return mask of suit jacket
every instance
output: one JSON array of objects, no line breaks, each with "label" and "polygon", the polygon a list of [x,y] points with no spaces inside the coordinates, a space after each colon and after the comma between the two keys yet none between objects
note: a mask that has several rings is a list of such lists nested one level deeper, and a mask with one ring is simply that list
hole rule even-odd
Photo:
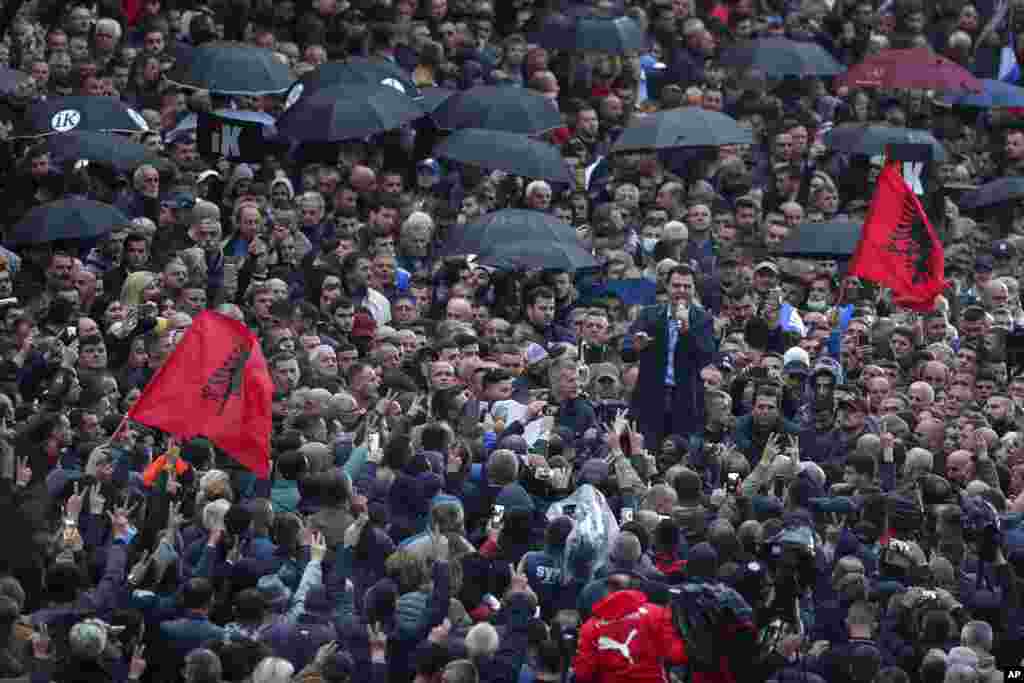
[{"label": "suit jacket", "polygon": [[671,432],[665,432],[665,381],[669,332],[667,303],[644,308],[631,328],[631,334],[643,331],[653,340],[639,356],[640,365],[639,376],[631,402],[631,412],[644,434],[647,448],[657,448],[668,433],[687,435],[699,430],[703,423],[703,383],[700,378],[700,369],[712,362],[717,348],[713,327],[713,317],[703,308],[693,304],[690,309],[689,329],[679,334],[673,359],[675,384],[672,405]]}]

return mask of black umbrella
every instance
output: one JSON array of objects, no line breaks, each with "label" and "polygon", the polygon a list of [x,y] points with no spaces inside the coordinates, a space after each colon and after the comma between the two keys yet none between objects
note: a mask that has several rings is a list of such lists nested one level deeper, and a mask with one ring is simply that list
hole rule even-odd
[{"label": "black umbrella", "polygon": [[116,228],[126,224],[130,221],[120,210],[111,205],[84,199],[65,199],[35,207],[26,214],[8,234],[5,243],[12,244],[22,244],[45,243],[57,241],[92,238],[112,232]]},{"label": "black umbrella", "polygon": [[8,95],[15,94],[21,84],[29,80],[32,77],[27,73],[6,67],[0,67],[0,94]]},{"label": "black umbrella", "polygon": [[300,99],[277,120],[277,130],[279,137],[300,142],[336,142],[359,139],[398,128],[424,115],[422,108],[412,99],[393,88],[381,85],[363,86],[340,85],[319,90]]},{"label": "black umbrella", "polygon": [[766,75],[774,77],[793,76],[834,76],[844,72],[845,68],[832,57],[826,50],[816,43],[801,42],[782,38],[759,38],[738,44],[723,50],[720,59],[721,63],[728,66],[757,69]]},{"label": "black umbrella", "polygon": [[313,71],[305,75],[291,86],[286,99],[285,108],[291,107],[302,95],[308,95],[318,90],[340,84],[355,85],[387,85],[410,97],[418,98],[422,95],[409,74],[393,62],[377,58],[353,57],[345,60],[329,62],[323,64]]},{"label": "black umbrella", "polygon": [[477,129],[464,129],[456,131],[435,148],[433,156],[445,158],[493,170],[501,170],[523,177],[567,183],[573,179],[558,148],[545,142],[535,140],[523,134]]},{"label": "black umbrella", "polygon": [[611,150],[615,152],[678,148],[718,146],[734,144],[753,144],[752,130],[742,127],[728,115],[695,107],[684,107],[663,111],[645,116],[638,116],[621,134]]},{"label": "black umbrella", "polygon": [[598,265],[593,255],[579,244],[561,243],[553,243],[549,241],[516,241],[497,244],[487,248],[477,256],[477,262],[504,270],[553,269],[571,271],[587,268],[593,268]]},{"label": "black umbrella", "polygon": [[819,259],[847,259],[854,253],[862,231],[862,223],[849,221],[834,221],[821,223],[804,223],[795,227],[779,247],[778,255],[785,257]]},{"label": "black umbrella", "polygon": [[136,132],[148,130],[148,125],[140,114],[116,98],[96,96],[69,96],[36,101],[29,105],[23,119],[24,126],[20,132],[21,136],[33,136],[74,131],[105,131]]},{"label": "black umbrella", "polygon": [[574,19],[560,15],[556,15],[547,21],[537,37],[539,44],[547,48],[574,51],[584,50],[617,54],[642,50],[648,47],[642,30],[634,19],[624,16],[615,17],[579,16]]},{"label": "black umbrella", "polygon": [[150,161],[156,164],[163,163],[142,145],[122,136],[116,134],[87,131],[74,132],[47,136],[42,147],[50,154],[51,160],[59,164],[81,160],[86,160],[112,169],[118,173],[127,174],[132,172],[144,162]]},{"label": "black umbrella", "polygon": [[996,205],[1024,198],[1024,177],[1003,177],[978,187],[976,190],[964,194],[960,202],[961,207],[967,209],[974,209]]},{"label": "black umbrella", "polygon": [[529,134],[541,133],[561,125],[561,117],[557,108],[546,98],[527,89],[508,86],[479,86],[457,93],[445,101],[432,115],[440,128],[450,130],[466,128],[479,128]]},{"label": "black umbrella", "polygon": [[555,243],[578,244],[576,229],[572,226],[559,220],[550,214],[538,211],[519,209],[504,209],[489,213],[468,224],[452,226],[442,252],[446,255],[479,254],[499,244],[531,241],[550,245]]},{"label": "black umbrella", "polygon": [[418,101],[421,107],[427,112],[431,113],[435,111],[445,102],[457,92],[457,90],[439,87],[424,88],[420,92],[422,97]]},{"label": "black umbrella", "polygon": [[928,130],[865,124],[842,124],[825,133],[824,144],[833,150],[853,155],[875,156],[885,154],[887,147],[896,144],[929,145],[932,150],[933,160],[942,162],[946,159],[946,151]]},{"label": "black umbrella", "polygon": [[207,90],[214,94],[225,95],[262,95],[284,93],[294,81],[288,66],[280,61],[271,50],[241,43],[223,42],[212,42],[197,47],[178,58],[167,79],[174,84]]}]

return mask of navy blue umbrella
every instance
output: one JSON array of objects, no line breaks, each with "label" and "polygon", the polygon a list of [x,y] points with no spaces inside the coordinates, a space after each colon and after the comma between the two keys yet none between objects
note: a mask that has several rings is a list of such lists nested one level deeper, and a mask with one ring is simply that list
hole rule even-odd
[{"label": "navy blue umbrella", "polygon": [[832,221],[819,223],[803,223],[795,227],[779,247],[777,255],[786,257],[814,259],[849,259],[856,249],[862,230],[862,223],[850,221]]},{"label": "navy blue umbrella", "polygon": [[527,178],[548,180],[553,182],[568,183],[572,181],[572,177],[559,149],[551,144],[533,139],[523,134],[479,129],[462,129],[454,132],[434,149],[434,156],[453,160],[492,170],[501,170]]},{"label": "navy blue umbrella", "polygon": [[391,87],[379,85],[356,86],[340,85],[319,90],[301,98],[277,120],[278,137],[297,142],[337,142],[360,139],[398,128],[424,115],[422,108],[412,99]]},{"label": "navy blue umbrella", "polygon": [[51,160],[59,165],[69,162],[84,160],[108,167],[121,174],[129,174],[146,161],[160,163],[146,147],[121,135],[88,131],[72,132],[47,136],[42,147],[50,154]]},{"label": "navy blue umbrella", "polygon": [[520,209],[505,209],[488,213],[474,221],[463,225],[455,225],[450,228],[448,238],[443,248],[443,255],[456,255],[479,254],[494,248],[498,244],[530,241],[548,244],[578,244],[577,232],[573,226],[558,220],[555,216],[541,211]]},{"label": "navy blue umbrella", "polygon": [[730,116],[696,107],[684,107],[659,112],[649,115],[635,117],[633,121],[621,134],[612,148],[612,152],[701,147],[711,147],[734,144],[753,144],[752,130],[742,127]]},{"label": "navy blue umbrella", "polygon": [[491,245],[480,252],[477,259],[478,263],[506,270],[548,269],[571,271],[598,266],[593,254],[578,244],[552,242],[548,241],[514,241]]},{"label": "navy blue umbrella", "polygon": [[824,143],[828,148],[851,155],[875,156],[885,154],[888,147],[892,145],[929,145],[932,150],[933,160],[940,162],[946,160],[946,150],[929,131],[882,125],[860,124],[841,124],[825,134]]},{"label": "navy blue umbrella", "polygon": [[173,84],[207,90],[214,94],[252,96],[284,93],[292,84],[294,79],[287,64],[281,62],[273,51],[247,44],[228,42],[212,42],[192,49],[178,59],[167,78]]},{"label": "navy blue umbrella", "polygon": [[630,17],[622,16],[615,17],[583,16],[573,17],[562,15],[553,15],[545,24],[536,37],[539,44],[547,48],[571,51],[579,51],[583,50],[616,54],[644,50],[647,46],[646,39],[638,23]]},{"label": "navy blue umbrella", "polygon": [[14,245],[44,243],[59,241],[93,238],[110,233],[115,229],[128,223],[129,219],[118,209],[111,205],[84,199],[65,199],[38,206],[29,211],[8,234],[5,243]]},{"label": "navy blue umbrella", "polygon": [[729,47],[723,50],[720,56],[721,63],[728,66],[758,70],[769,76],[775,77],[792,76],[834,76],[845,72],[845,67],[835,60],[826,50],[816,43],[801,42],[783,38],[758,38]]},{"label": "navy blue umbrella", "polygon": [[136,132],[148,130],[148,126],[140,114],[116,98],[96,96],[68,96],[36,101],[30,104],[23,118],[23,126],[19,132],[20,136],[34,136],[75,131],[107,131]]},{"label": "navy blue umbrella", "polygon": [[439,127],[448,130],[467,128],[478,128],[528,134],[537,134],[561,126],[561,116],[557,108],[546,98],[530,90],[516,87],[479,86],[459,92],[447,99],[431,116]]},{"label": "navy blue umbrella", "polygon": [[1024,198],[1024,177],[1002,177],[979,187],[975,190],[966,193],[962,196],[960,204],[964,209],[973,209],[996,205],[1017,200]]},{"label": "navy blue umbrella", "polygon": [[342,61],[327,62],[304,76],[292,85],[288,92],[285,107],[290,107],[301,97],[321,89],[341,84],[356,85],[384,85],[389,86],[410,97],[419,98],[421,93],[408,73],[393,62],[378,58],[351,57]]}]

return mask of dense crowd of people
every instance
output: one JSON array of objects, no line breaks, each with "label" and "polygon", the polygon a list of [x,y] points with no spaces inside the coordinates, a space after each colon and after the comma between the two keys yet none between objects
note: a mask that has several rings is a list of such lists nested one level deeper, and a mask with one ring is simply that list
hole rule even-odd
[{"label": "dense crowd of people", "polygon": [[[26,74],[1,100],[3,223],[9,231],[33,209],[63,198],[91,198],[117,207],[128,219],[93,239],[0,244],[0,678],[43,682],[459,683],[531,681],[746,683],[995,683],[1019,675],[1024,649],[1024,367],[1021,362],[1024,213],[1014,196],[988,210],[969,210],[962,197],[982,183],[1024,174],[1024,132],[1015,109],[967,108],[938,91],[853,89],[828,78],[792,78],[734,68],[719,58],[730,45],[762,36],[818,43],[846,67],[888,48],[927,47],[983,77],[1021,80],[1011,46],[1024,44],[1021,2],[653,0],[574,7],[523,0],[412,0],[25,2],[5,2],[4,62]],[[184,121],[192,114],[235,109],[281,115],[286,95],[227,95],[179,86],[166,77],[186,51],[215,40],[244,41],[270,50],[299,77],[351,55],[399,65],[422,91],[496,85],[541,93],[563,123],[536,136],[558,147],[574,182],[563,184],[455,163],[430,153],[443,134],[427,119],[367,140],[273,148],[256,164],[209,156]],[[824,135],[843,122],[927,129],[946,154],[927,165],[923,201],[944,245],[947,288],[928,312],[903,309],[877,284],[846,277],[844,261],[780,255],[779,247],[801,224],[864,220],[884,157],[831,150]],[[242,321],[258,336],[274,387],[271,474],[262,480],[203,436],[167,434],[124,418],[196,318],[208,309]],[[93,159],[56,158],[53,138],[20,135],[32,104],[70,95],[119,98],[139,112],[150,130],[132,135],[154,158],[124,175]],[[599,266],[577,270],[495,268],[444,249],[450,232],[506,207],[548,213],[571,225]],[[611,153],[621,131],[652,113],[684,107],[723,112],[752,132],[754,144]],[[584,13],[630,17],[644,33],[646,49],[618,54],[541,47],[549,20]]]}]

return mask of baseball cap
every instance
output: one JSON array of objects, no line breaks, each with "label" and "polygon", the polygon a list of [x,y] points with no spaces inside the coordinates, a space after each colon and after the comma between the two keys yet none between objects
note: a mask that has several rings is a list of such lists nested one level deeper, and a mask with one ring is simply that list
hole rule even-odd
[{"label": "baseball cap", "polygon": [[1017,249],[1014,244],[1006,240],[1000,240],[993,245],[993,253],[996,258],[1017,258]]},{"label": "baseball cap", "polygon": [[761,262],[757,264],[754,270],[755,273],[759,271],[767,269],[778,275],[780,271],[778,265],[771,261],[765,261]]},{"label": "baseball cap", "polygon": [[436,175],[440,175],[440,166],[438,162],[431,158],[426,158],[417,163],[416,168],[417,172],[422,173],[430,173]]},{"label": "baseball cap", "polygon": [[196,200],[192,194],[185,192],[173,192],[165,195],[159,200],[162,207],[179,210],[184,209],[190,209],[194,207]]}]

